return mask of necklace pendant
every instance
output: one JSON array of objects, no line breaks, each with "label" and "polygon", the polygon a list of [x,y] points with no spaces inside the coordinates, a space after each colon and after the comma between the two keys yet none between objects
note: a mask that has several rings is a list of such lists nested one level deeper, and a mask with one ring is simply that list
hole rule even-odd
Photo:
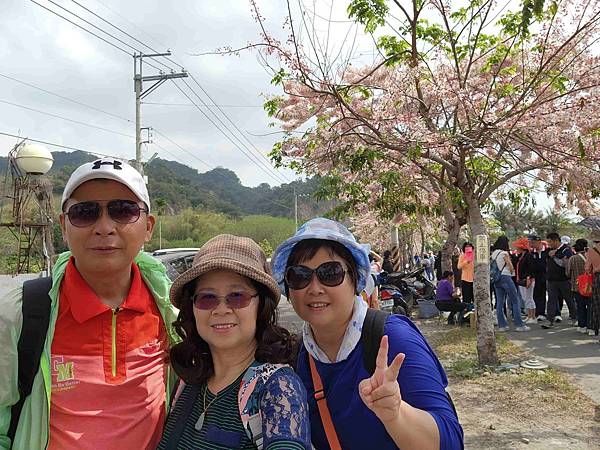
[{"label": "necklace pendant", "polygon": [[197,431],[201,431],[204,422],[205,416],[205,412],[203,412],[200,416],[194,427]]}]

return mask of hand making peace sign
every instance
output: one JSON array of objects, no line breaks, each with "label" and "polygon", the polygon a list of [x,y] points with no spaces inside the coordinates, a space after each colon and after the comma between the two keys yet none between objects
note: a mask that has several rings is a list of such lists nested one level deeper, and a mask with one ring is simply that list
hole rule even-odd
[{"label": "hand making peace sign", "polygon": [[400,368],[406,355],[400,352],[394,359],[391,365],[388,367],[388,337],[384,335],[381,340],[380,346],[376,360],[376,367],[374,373],[370,378],[362,380],[359,384],[359,393],[362,400],[384,424],[397,418],[400,413],[401,397],[400,388],[397,380]]}]

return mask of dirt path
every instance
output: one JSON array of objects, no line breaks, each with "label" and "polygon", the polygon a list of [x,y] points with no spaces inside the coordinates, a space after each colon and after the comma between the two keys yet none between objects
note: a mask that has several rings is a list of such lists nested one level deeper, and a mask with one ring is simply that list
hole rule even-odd
[{"label": "dirt path", "polygon": [[[475,347],[476,337],[471,330],[438,324],[437,320],[415,321],[434,348],[446,370],[450,381],[449,390],[455,403],[465,434],[465,449],[478,449],[583,450],[600,449],[600,422],[594,420],[596,405],[577,388],[568,374],[552,369],[537,371],[519,368],[502,371],[479,369],[476,363]],[[518,362],[531,356],[502,336],[498,338],[498,348],[503,362]]]}]

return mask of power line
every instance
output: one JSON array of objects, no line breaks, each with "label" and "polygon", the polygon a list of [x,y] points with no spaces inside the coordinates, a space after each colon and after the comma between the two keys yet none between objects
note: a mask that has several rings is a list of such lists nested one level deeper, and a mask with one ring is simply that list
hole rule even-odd
[{"label": "power line", "polygon": [[[266,164],[256,156],[248,146],[230,129],[228,125],[224,123],[218,115],[210,109],[208,110],[219,122],[247,151],[242,150],[238,145],[234,143],[242,152],[258,165],[261,170],[265,169],[269,172],[264,173],[269,173],[274,175],[277,182],[284,183],[287,181],[277,172],[273,168],[269,163]],[[201,101],[203,100],[200,97],[191,86],[187,85],[189,84],[183,80],[186,85],[197,98]],[[239,131],[239,130],[234,123],[234,127]],[[215,125],[214,122],[210,121]],[[222,115],[223,113],[221,109]]]},{"label": "power line", "polygon": [[76,151],[80,151],[93,154],[100,156],[113,156],[111,155],[107,155],[90,150],[86,149],[58,144],[42,140],[12,134],[4,132],[0,132],[0,135],[2,135],[19,139],[27,139],[25,140],[52,146],[72,150]]},{"label": "power line", "polygon": [[[212,108],[216,107],[227,108],[263,108],[263,105],[230,105],[226,104],[222,105],[213,105],[202,103],[198,105],[202,107]],[[142,102],[142,104],[150,105],[171,106],[181,106],[194,107],[195,105],[188,103],[173,103],[151,102]]]},{"label": "power line", "polygon": [[[174,145],[195,159],[208,167],[210,168],[208,169],[213,169],[214,167],[210,164],[200,158],[192,152],[190,151],[173,140],[160,131],[155,128],[152,130]],[[158,144],[156,145],[160,148]]]},{"label": "power line", "polygon": [[9,76],[4,74],[0,73],[0,77],[2,77],[46,93],[57,97],[70,102],[86,107],[90,109],[110,116],[133,124],[133,121],[129,119],[123,117],[101,109],[95,107],[56,93],[42,88],[38,86],[32,84]]},{"label": "power line", "polygon": [[[188,98],[200,112],[202,112],[209,121],[252,161],[256,163],[258,167],[266,173],[278,183],[290,181],[286,176],[283,176],[274,171],[269,161],[251,141],[244,135],[244,137],[254,148],[257,152],[267,163],[266,164],[252,154],[252,152],[220,118],[210,109],[209,110],[230,134],[234,138],[247,149],[249,153],[244,152],[222,129],[218,127],[214,121],[200,109],[199,105]],[[60,5],[52,0],[47,0],[51,3],[115,40],[130,48],[141,52],[140,50],[90,22],[80,16],[72,11]],[[127,51],[120,47],[56,12],[42,5],[34,0],[29,0],[41,7],[94,36],[125,53],[129,55]],[[75,0],[71,0],[77,5],[137,42],[154,51],[152,48],[102,17]],[[244,134],[226,114],[192,75],[193,80],[204,93],[234,127],[240,134]],[[189,90],[200,100],[201,100],[198,94],[184,81]],[[146,63],[158,70],[158,68],[150,63]],[[167,58],[178,66],[183,67],[179,64]],[[171,68],[167,65],[161,62],[159,62],[166,67]],[[72,121],[71,119],[67,119],[59,116],[59,118]],[[89,126],[89,124],[79,123],[83,125]]]},{"label": "power line", "polygon": [[[195,154],[172,139],[157,129],[153,129],[156,133],[195,159],[199,161],[205,165],[211,170],[217,169],[213,166],[200,158]],[[263,200],[272,204],[276,206],[291,210],[292,208],[288,205],[281,204],[273,200],[267,198],[263,196],[258,198],[259,200]],[[180,159],[179,158],[157,143],[152,143],[161,149],[172,156],[176,159]],[[214,172],[219,176],[226,181],[231,181],[220,172]]]},{"label": "power line", "polygon": [[[291,180],[286,176],[280,172],[273,170],[271,161],[262,154],[262,153],[248,138],[214,100],[206,90],[191,73],[189,74],[194,82],[210,100],[213,104],[238,132],[254,149],[258,154],[266,163],[267,170],[269,170],[277,176],[279,182],[290,182]],[[70,0],[74,3],[101,20],[130,38],[134,40],[154,52],[158,53],[155,49],[136,38],[121,28],[115,25],[90,9],[75,0]],[[247,147],[222,121],[217,115],[213,113],[215,118],[230,132],[232,136],[236,138],[251,154],[252,150]],[[182,68],[183,66],[169,58],[165,58]],[[201,100],[194,90],[190,86],[185,83],[192,92]],[[209,105],[202,103],[203,106],[209,107]]]},{"label": "power line", "polygon": [[[83,5],[75,0],[70,0],[74,3],[86,11],[104,22],[117,30],[143,46],[147,48],[155,53],[161,53],[159,52],[138,39],[99,15],[87,7]],[[157,59],[153,58],[158,63],[164,66],[170,70],[172,70],[172,68],[166,64]],[[174,63],[178,66],[183,69],[183,67],[176,63]],[[139,48],[135,50],[140,51]]]},{"label": "power line", "polygon": [[0,99],[0,103],[9,105],[23,109],[42,114],[77,124],[101,130],[107,132],[135,139],[135,136],[130,135],[114,130],[109,129],[95,125],[82,122],[58,115],[19,104]]},{"label": "power line", "polygon": [[[188,73],[191,78],[198,86],[202,91],[219,110],[221,113],[233,126],[245,139],[256,151],[267,163],[272,170],[271,161],[266,158],[262,153],[247,137],[238,127],[231,119],[216,103],[213,99],[197,80],[192,73]],[[290,182],[291,180],[284,175],[280,174],[284,177],[284,182],[286,181]]]},{"label": "power line", "polygon": [[132,56],[128,51],[107,40],[102,37],[83,27],[67,18],[56,12],[42,5],[34,0],[29,0],[33,3],[54,14],[68,22],[72,24],[86,32],[94,36],[124,53],[128,55],[128,56]]},{"label": "power line", "polygon": [[[268,171],[255,159],[254,159],[252,154],[248,153],[242,149],[239,145],[232,140],[230,136],[223,131],[208,114],[199,107],[193,100],[178,84],[174,83],[177,88],[189,101],[193,103],[196,107],[204,116],[210,122],[236,147],[240,151],[252,162],[256,164],[259,169],[260,169],[272,178],[277,182],[281,183],[282,181],[276,178],[272,173]],[[190,87],[184,80],[184,84],[197,96],[197,95]]]},{"label": "power line", "polygon": [[[77,14],[65,7],[59,4],[52,0],[46,0],[50,3],[70,14],[78,19],[83,22],[89,25],[95,29],[108,36],[120,43],[132,49],[132,50],[140,52],[140,50],[119,38],[101,28],[89,21],[83,18]],[[146,63],[157,70],[162,70],[150,63]],[[163,65],[169,69],[171,68],[164,64]],[[58,15],[66,20],[69,20],[62,16]],[[81,28],[87,31],[88,30],[78,25]],[[39,3],[37,3],[33,0],[30,0],[35,3],[39,5]],[[100,36],[93,34],[98,37]],[[51,9],[45,8],[46,9],[50,10]]]}]

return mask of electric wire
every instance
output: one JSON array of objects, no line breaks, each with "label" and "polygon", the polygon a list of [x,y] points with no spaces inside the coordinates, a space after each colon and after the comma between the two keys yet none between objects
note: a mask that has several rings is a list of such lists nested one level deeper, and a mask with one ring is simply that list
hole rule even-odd
[{"label": "electric wire", "polygon": [[21,84],[32,88],[56,97],[90,109],[99,112],[117,119],[131,123],[134,123],[134,121],[118,115],[112,113],[98,108],[56,93],[42,88],[33,84],[26,82],[4,74],[0,73],[0,77],[2,77]]},{"label": "electric wire", "polygon": [[81,125],[122,136],[135,139],[135,136],[95,125],[79,121],[55,114],[16,103],[0,99],[0,103],[9,105],[30,111],[42,114],[77,124]]},{"label": "electric wire", "polygon": [[[157,42],[154,38],[126,17],[120,14],[105,3],[100,0],[95,0],[95,2],[100,4],[114,15],[118,17],[136,29],[141,33],[147,36],[154,44],[158,44],[158,46],[169,47],[161,43]],[[176,65],[183,69],[184,67],[180,64],[172,59],[166,56],[161,57]],[[141,44],[155,53],[159,53],[155,49],[144,43]],[[123,31],[119,28],[123,33],[127,33]]]},{"label": "electric wire", "polygon": [[[285,176],[280,175],[280,172],[275,172],[270,164],[270,162],[249,140],[245,135],[244,138],[254,147],[257,152],[269,165],[256,158],[252,152],[223,122],[216,114],[209,109],[214,116],[227,130],[236,139],[251,153],[247,154],[226,135],[223,130],[201,110],[199,106],[188,97],[188,98],[198,110],[202,112],[208,120],[254,163],[278,183],[284,183],[291,180]],[[52,10],[42,5],[34,0],[30,1],[94,36],[125,53],[129,55],[127,51],[122,48]],[[75,13],[60,5],[51,0],[47,0],[51,3],[68,12],[79,19],[121,43],[133,49],[141,52],[140,50],[127,43],[84,19]],[[154,49],[131,35],[74,0],[71,0],[76,4],[121,32],[152,50],[156,52]],[[236,129],[239,133],[244,134],[216,103],[208,93],[192,75],[192,78],[197,85],[226,118]],[[201,100],[200,96],[184,81],[187,87]],[[161,70],[150,63],[146,63],[158,70]],[[184,67],[168,58],[167,58],[179,66]],[[89,124],[80,123],[83,125],[89,126]],[[73,121],[70,118],[65,120]],[[167,67],[164,63],[160,63]]]},{"label": "electric wire", "polygon": [[[125,35],[136,42],[154,52],[155,53],[160,53],[140,40],[125,31],[99,15],[84,5],[83,5],[75,0],[70,0],[74,3],[89,13],[96,17]],[[162,65],[170,70],[174,70],[171,67],[159,60],[155,57],[150,57],[158,63]],[[182,69],[184,68],[178,64],[171,61]],[[138,48],[136,50],[141,52]],[[167,57],[164,58],[168,59]]]},{"label": "electric wire", "polygon": [[[204,116],[208,120],[212,123],[215,128],[220,132],[240,151],[252,162],[256,164],[258,168],[275,180],[276,182],[281,183],[281,180],[277,179],[272,173],[267,170],[261,165],[257,161],[252,153],[248,153],[240,147],[237,143],[233,141],[229,135],[225,133],[209,115],[197,105],[194,101],[178,84],[174,82],[174,83],[177,88],[189,101],[193,103],[196,107]],[[196,95],[197,95],[189,86],[185,81],[182,82]]]},{"label": "electric wire", "polygon": [[[153,130],[163,138],[180,149],[184,152],[192,157],[206,166],[211,170],[215,170],[217,168],[200,158],[193,152],[184,147],[160,131],[156,129]],[[267,198],[265,196],[257,198],[260,200],[265,201],[279,207],[282,207],[286,209],[291,211],[292,208],[288,205],[281,204],[273,200]],[[155,145],[164,151],[177,159],[180,159],[174,155],[162,146],[154,142],[153,145]],[[214,172],[219,176],[226,181],[231,181],[220,172]]]},{"label": "electric wire", "polygon": [[[221,113],[245,139],[267,163],[270,169],[273,170],[270,160],[264,156],[260,150],[255,146],[231,119],[217,104],[192,73],[188,73],[190,77],[208,98],[217,108]],[[292,181],[280,172],[277,172],[281,178],[282,176],[285,181],[289,182]]]},{"label": "electric wire", "polygon": [[70,150],[79,151],[85,152],[100,156],[112,156],[110,155],[103,154],[92,150],[86,149],[70,146],[59,144],[51,142],[13,134],[4,132],[0,132],[0,135],[2,135],[19,139],[26,139],[26,140],[42,144],[66,149]]},{"label": "electric wire", "polygon": [[[88,25],[110,37],[120,43],[126,46],[135,51],[142,53],[141,50],[133,46],[119,38],[101,28],[87,20],[65,7],[59,4],[52,0],[45,0],[52,4],[70,14]],[[157,70],[161,71],[162,69],[150,63],[145,63]],[[167,65],[162,64],[169,69],[173,70]]]},{"label": "electric wire", "polygon": [[[203,107],[212,108],[216,107],[227,108],[263,108],[263,105],[232,105],[228,104],[216,105],[212,105],[204,103],[200,103],[199,106]],[[151,102],[140,102],[143,104],[147,105],[170,106],[179,106],[194,107],[194,105],[190,103],[173,103]]]},{"label": "electric wire", "polygon": [[[206,90],[190,72],[189,74],[190,77],[221,113],[234,127],[254,149],[262,159],[266,162],[268,169],[274,173],[277,177],[279,182],[289,182],[291,181],[285,174],[273,170],[271,161],[262,154],[262,153],[248,138],[214,100]],[[91,14],[109,25],[135,41],[154,52],[158,54],[158,51],[143,42],[124,30],[77,1],[75,0],[70,0],[74,3]],[[248,151],[252,152],[221,120],[215,113],[214,117],[241,143]],[[170,59],[172,58],[164,57],[181,68],[184,66]],[[202,102],[201,98],[188,86],[188,87]],[[203,102],[202,101],[203,106],[210,107]]]},{"label": "electric wire", "polygon": [[[233,144],[262,170],[272,174],[271,177],[280,183],[284,183],[287,181],[267,163],[266,164],[255,155],[252,151],[223,121],[215,112],[209,109],[208,112],[212,114],[219,122],[231,135],[241,145],[246,149],[246,151],[242,150],[238,145],[234,143],[228,138]],[[201,97],[197,93],[185,80],[181,80],[199,100],[202,101]],[[218,130],[225,134],[219,127]],[[204,116],[208,118],[208,116],[203,112]],[[213,120],[210,121],[216,126]],[[239,128],[235,128],[239,131]],[[199,110],[201,109],[197,106]]]},{"label": "electric wire", "polygon": [[126,50],[109,41],[87,29],[56,12],[39,3],[34,0],[30,0],[31,2],[52,13],[81,29],[86,32],[94,36],[124,53],[130,56],[134,56]]}]

